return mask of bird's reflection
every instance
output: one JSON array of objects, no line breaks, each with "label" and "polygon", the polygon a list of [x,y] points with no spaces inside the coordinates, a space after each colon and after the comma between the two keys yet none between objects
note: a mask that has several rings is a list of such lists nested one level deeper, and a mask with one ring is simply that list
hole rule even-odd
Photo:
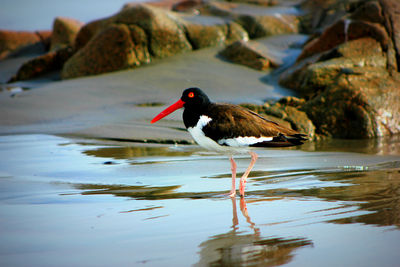
[{"label": "bird's reflection", "polygon": [[248,213],[246,199],[242,197],[240,200],[240,210],[248,225],[252,232],[240,230],[237,208],[237,200],[231,197],[232,205],[232,229],[226,233],[213,236],[207,240],[200,244],[200,261],[194,266],[240,266],[244,265],[269,266],[275,266],[284,264],[290,262],[294,256],[293,251],[301,247],[312,245],[312,241],[304,238],[291,238],[271,237],[263,238],[259,227],[251,219]]}]

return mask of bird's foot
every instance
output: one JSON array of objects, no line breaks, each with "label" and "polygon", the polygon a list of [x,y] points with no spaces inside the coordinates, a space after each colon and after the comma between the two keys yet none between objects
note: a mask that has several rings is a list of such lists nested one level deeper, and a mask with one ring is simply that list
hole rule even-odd
[{"label": "bird's foot", "polygon": [[243,197],[244,197],[245,193],[245,186],[246,182],[242,182],[241,180],[239,187],[240,196]]}]

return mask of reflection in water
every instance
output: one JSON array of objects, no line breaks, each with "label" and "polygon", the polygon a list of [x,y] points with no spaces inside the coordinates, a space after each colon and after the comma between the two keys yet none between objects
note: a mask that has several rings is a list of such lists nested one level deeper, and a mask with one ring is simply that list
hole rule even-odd
[{"label": "reflection in water", "polygon": [[80,194],[85,195],[96,195],[109,194],[120,197],[128,197],[136,199],[151,200],[178,199],[197,199],[217,197],[222,195],[226,191],[202,192],[174,192],[181,186],[156,186],[158,187],[145,186],[114,185],[93,184],[75,184],[74,187],[80,190],[85,190]]},{"label": "reflection in water", "polygon": [[372,224],[382,226],[394,225],[400,228],[400,169],[394,169],[393,170],[379,171],[340,173],[340,176],[334,173],[321,175],[320,180],[337,180],[340,178],[342,182],[351,183],[351,186],[339,187],[329,187],[310,190],[301,190],[301,194],[305,196],[315,196],[329,200],[337,200],[352,201],[356,202],[360,210],[369,211],[370,213],[353,217],[353,215],[332,221],[338,223],[359,223]]},{"label": "reflection in water", "polygon": [[[370,170],[335,169],[325,170],[300,170],[279,172],[263,171],[254,172],[252,179],[255,183],[254,189],[248,191],[248,195],[266,199],[279,199],[289,197],[301,198],[310,197],[332,201],[347,201],[347,205],[357,207],[355,211],[341,214],[342,218],[330,221],[336,223],[362,223],[382,226],[395,225],[400,227],[400,162],[392,162],[387,164],[369,167]],[[181,185],[159,186],[133,185],[76,184],[76,188],[83,190],[81,194],[87,195],[110,194],[117,196],[149,200],[180,199],[196,199],[219,198],[224,195],[225,191],[185,192],[177,192]],[[229,174],[207,177],[213,179],[220,177],[229,178]],[[362,216],[357,211],[364,211]],[[256,190],[261,187],[269,189]],[[244,212],[245,206],[240,208]]]},{"label": "reflection in water", "polygon": [[346,152],[354,152],[371,154],[382,155],[400,155],[400,134],[396,135],[384,137],[366,139],[333,139],[323,140],[316,142],[309,142],[302,146],[302,150],[317,151],[332,151],[337,152],[341,151]]},{"label": "reflection in water", "polygon": [[330,185],[328,186],[315,186],[310,188],[293,190],[282,188],[254,191],[250,194],[268,197],[280,196],[315,197],[321,199],[332,201],[347,201],[352,205],[356,206],[359,211],[367,211],[369,214],[359,215],[354,215],[350,213],[343,214],[343,218],[331,221],[337,223],[362,223],[383,226],[395,225],[400,228],[400,162],[393,162],[388,164],[373,166],[371,171],[338,170],[322,171],[307,171],[299,172],[294,175],[286,174],[283,178],[279,172],[273,173],[269,172],[266,176],[253,178],[258,181],[266,183],[277,183],[291,179],[298,180],[308,176],[308,179],[316,179]]},{"label": "reflection in water", "polygon": [[126,147],[102,147],[90,150],[83,151],[83,153],[89,156],[92,156],[104,158],[123,159],[127,159],[136,157],[163,156],[170,156],[168,157],[177,156],[189,156],[194,152],[190,151],[173,150],[169,147],[163,147],[141,146],[128,146]]},{"label": "reflection in water", "polygon": [[200,254],[200,261],[194,266],[277,266],[290,262],[294,256],[293,251],[299,248],[312,245],[312,241],[305,238],[279,238],[281,237],[265,238],[261,237],[260,229],[252,221],[248,213],[245,198],[240,198],[240,209],[242,213],[253,232],[249,234],[244,234],[244,232],[239,230],[239,222],[237,214],[236,199],[232,198],[232,207],[233,213],[232,224],[232,230],[227,233],[214,236],[200,244],[201,249]]}]

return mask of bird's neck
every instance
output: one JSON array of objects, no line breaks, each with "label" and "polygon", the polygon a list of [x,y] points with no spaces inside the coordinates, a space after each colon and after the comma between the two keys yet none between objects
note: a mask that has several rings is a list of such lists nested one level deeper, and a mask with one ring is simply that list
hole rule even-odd
[{"label": "bird's neck", "polygon": [[193,127],[196,125],[201,116],[206,114],[206,112],[212,104],[213,103],[207,103],[207,104],[199,106],[196,106],[192,107],[193,106],[185,107],[184,109],[183,116],[183,120],[186,128]]}]

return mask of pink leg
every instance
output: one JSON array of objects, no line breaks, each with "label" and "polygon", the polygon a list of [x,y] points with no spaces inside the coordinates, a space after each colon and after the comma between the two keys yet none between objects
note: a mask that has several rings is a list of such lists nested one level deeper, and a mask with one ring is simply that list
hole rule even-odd
[{"label": "pink leg", "polygon": [[249,152],[249,153],[251,156],[251,161],[249,166],[246,171],[243,175],[240,181],[240,187],[239,185],[240,194],[243,198],[244,197],[245,187],[247,178],[254,165],[257,160],[258,156],[257,154],[253,152]]},{"label": "pink leg", "polygon": [[237,166],[233,158],[233,156],[231,156],[230,159],[231,164],[232,178],[232,185],[231,190],[229,194],[230,198],[235,197],[236,193],[236,188],[235,184],[236,178],[236,172]]}]

